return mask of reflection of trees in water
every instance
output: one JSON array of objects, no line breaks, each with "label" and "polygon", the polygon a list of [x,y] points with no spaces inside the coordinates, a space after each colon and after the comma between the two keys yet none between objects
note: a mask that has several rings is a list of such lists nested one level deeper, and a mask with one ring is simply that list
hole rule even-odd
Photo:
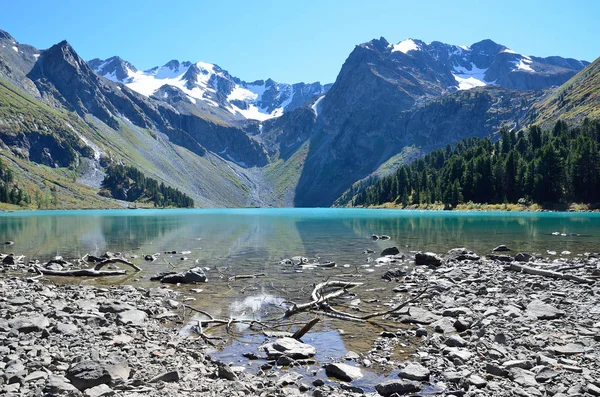
[{"label": "reflection of trees in water", "polygon": [[101,218],[101,227],[103,235],[108,247],[116,250],[117,246],[121,250],[125,251],[138,249],[144,244],[161,238],[176,229],[187,226],[186,220],[182,217],[164,216],[112,216]]}]

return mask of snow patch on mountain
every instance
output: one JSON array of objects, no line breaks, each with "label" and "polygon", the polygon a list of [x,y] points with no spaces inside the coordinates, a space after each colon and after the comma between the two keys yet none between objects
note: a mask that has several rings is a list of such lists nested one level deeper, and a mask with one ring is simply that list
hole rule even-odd
[{"label": "snow patch on mountain", "polygon": [[406,54],[410,51],[413,51],[420,50],[420,46],[411,39],[407,39],[407,40],[402,41],[397,44],[393,45],[393,44],[389,46],[392,48],[391,52],[398,52],[398,51]]},{"label": "snow patch on mountain", "polygon": [[16,52],[18,53],[19,51],[17,47],[16,46],[12,46],[12,49]]},{"label": "snow patch on mountain", "polygon": [[461,66],[455,66],[453,75],[458,84],[458,90],[465,90],[494,83],[485,81],[485,74],[487,71],[487,69],[481,69],[476,67],[474,63],[471,63],[471,70]]},{"label": "snow patch on mountain", "polygon": [[521,70],[530,72],[534,72],[534,70],[531,66],[532,60],[529,56],[522,56],[522,58],[517,61],[513,61],[512,63],[516,66],[516,70]]},{"label": "snow patch on mountain", "polygon": [[320,104],[323,99],[326,96],[324,95],[318,98],[311,107],[317,117],[318,117],[320,109]]}]

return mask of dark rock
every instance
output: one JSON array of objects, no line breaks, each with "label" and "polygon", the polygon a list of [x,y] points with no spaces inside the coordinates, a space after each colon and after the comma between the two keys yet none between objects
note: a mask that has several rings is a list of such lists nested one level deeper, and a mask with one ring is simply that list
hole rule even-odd
[{"label": "dark rock", "polygon": [[145,255],[144,258],[147,261],[153,261],[157,258],[155,256],[151,255],[147,254],[149,255]]},{"label": "dark rock", "polygon": [[122,302],[114,301],[116,302],[107,302],[100,305],[98,309],[100,312],[107,313],[118,313],[129,310],[133,310],[135,308],[130,305]]},{"label": "dark rock", "polygon": [[515,259],[514,258],[508,255],[486,255],[487,258],[491,260],[494,260],[502,262],[511,262]]},{"label": "dark rock", "polygon": [[376,391],[381,395],[385,397],[391,396],[393,393],[404,394],[411,393],[420,391],[422,388],[420,384],[416,382],[408,380],[390,380],[379,384],[375,386]]},{"label": "dark rock", "polygon": [[176,284],[180,283],[184,284],[195,283],[203,283],[207,281],[207,278],[204,271],[201,267],[195,267],[195,268],[188,270],[184,272],[164,276],[161,280],[162,283],[167,283]]},{"label": "dark rock", "polygon": [[311,383],[316,387],[320,387],[324,385],[325,384],[324,380],[320,379],[316,379]]},{"label": "dark rock", "polygon": [[339,363],[330,363],[325,366],[326,375],[334,377],[344,381],[351,382],[363,377],[361,369],[347,364]]},{"label": "dark rock", "polygon": [[427,329],[423,328],[418,328],[416,331],[416,336],[419,337],[425,337],[429,334],[428,333]]},{"label": "dark rock", "polygon": [[380,238],[379,239],[384,241],[386,240],[390,240],[391,238],[390,236],[386,235],[382,235],[378,237]]},{"label": "dark rock", "polygon": [[458,335],[450,335],[444,342],[447,346],[454,347],[464,347],[468,345],[467,341],[466,341]]},{"label": "dark rock", "polygon": [[14,241],[7,241],[3,244],[8,245],[14,245]]},{"label": "dark rock", "polygon": [[381,252],[381,256],[392,255],[397,255],[401,252],[400,251],[395,245],[394,247],[390,247],[385,249]]},{"label": "dark rock", "polygon": [[507,377],[509,372],[505,369],[495,364],[491,363],[486,363],[486,372],[491,374],[495,376],[503,377]]},{"label": "dark rock", "polygon": [[515,261],[522,262],[529,262],[533,257],[533,256],[527,253],[517,253],[514,258]]},{"label": "dark rock", "polygon": [[548,367],[544,367],[536,373],[535,378],[537,382],[541,383],[545,383],[559,376],[560,372],[554,370]]},{"label": "dark rock", "polygon": [[503,245],[500,245],[498,246],[491,251],[495,252],[506,252],[511,251],[507,246]]},{"label": "dark rock", "polygon": [[14,265],[15,263],[14,255],[12,254],[10,254],[3,258],[2,263],[5,265]]},{"label": "dark rock", "polygon": [[472,251],[465,248],[454,248],[449,251],[445,257],[445,261],[461,261],[470,260],[474,261],[480,259],[480,257]]},{"label": "dark rock", "polygon": [[283,356],[278,357],[276,363],[279,366],[289,366],[295,362],[292,358],[286,355],[281,355]]},{"label": "dark rock", "polygon": [[164,382],[175,382],[180,380],[181,378],[179,371],[170,371],[159,374],[150,380],[149,379],[149,383],[153,383],[161,381]]},{"label": "dark rock", "polygon": [[385,280],[390,281],[394,280],[398,278],[406,276],[409,273],[405,270],[401,269],[392,269],[388,270],[383,274],[381,278]]},{"label": "dark rock", "polygon": [[161,272],[154,275],[150,277],[150,280],[153,281],[158,281],[162,280],[165,276],[178,274],[176,273],[178,272],[171,271],[167,271],[169,272]]},{"label": "dark rock", "polygon": [[443,263],[442,258],[440,258],[437,254],[429,252],[418,252],[415,256],[415,264],[417,265],[432,266],[439,266]]},{"label": "dark rock", "polygon": [[87,360],[77,363],[68,369],[66,376],[73,386],[82,391],[84,390],[98,385],[107,383],[111,381],[111,377],[105,366],[98,362],[90,360]]}]

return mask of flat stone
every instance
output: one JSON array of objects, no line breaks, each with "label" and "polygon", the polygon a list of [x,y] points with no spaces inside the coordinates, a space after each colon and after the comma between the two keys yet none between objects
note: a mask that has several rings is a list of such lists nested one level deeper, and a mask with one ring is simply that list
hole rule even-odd
[{"label": "flat stone", "polygon": [[178,381],[181,377],[180,373],[177,371],[169,371],[160,374],[149,380],[149,383],[153,383],[161,381],[164,382],[174,382]]},{"label": "flat stone", "polygon": [[26,382],[32,382],[43,379],[47,379],[50,375],[45,371],[34,371],[30,373],[24,378],[25,383]]},{"label": "flat stone", "polygon": [[70,336],[75,335],[78,333],[79,329],[76,325],[69,323],[60,323],[56,325],[56,331],[64,335],[66,335]]},{"label": "flat stone", "polygon": [[399,370],[398,376],[405,379],[420,381],[427,381],[430,375],[430,371],[425,367],[418,363],[410,363],[404,368]]},{"label": "flat stone", "polygon": [[535,378],[535,374],[533,372],[520,368],[512,368],[509,372],[509,378],[519,385],[523,387],[537,387],[538,383]]},{"label": "flat stone", "polygon": [[379,384],[375,386],[376,391],[381,395],[385,397],[391,396],[393,393],[404,394],[411,393],[420,391],[422,388],[420,384],[416,382],[408,380],[391,380]]},{"label": "flat stone", "polygon": [[100,384],[100,385],[87,389],[84,392],[85,396],[89,397],[93,397],[110,396],[115,394],[115,391],[111,389],[108,385],[104,384]]},{"label": "flat stone", "polygon": [[548,381],[553,379],[560,375],[560,372],[556,371],[551,368],[547,367],[544,367],[536,373],[535,378],[537,382],[542,383],[548,382]]},{"label": "flat stone", "polygon": [[27,298],[23,297],[15,297],[17,298],[10,299],[8,302],[10,305],[15,306],[22,306],[31,303]]},{"label": "flat stone", "polygon": [[586,386],[586,391],[590,394],[596,396],[600,396],[600,387],[595,385],[591,383],[588,383]]},{"label": "flat stone", "polygon": [[448,308],[444,309],[442,315],[445,317],[452,317],[457,318],[461,315],[465,315],[472,316],[472,310],[466,307],[454,307],[452,308]]},{"label": "flat stone", "polygon": [[202,267],[196,267],[181,273],[172,274],[164,276],[160,281],[163,283],[179,284],[177,283],[186,284],[202,283],[207,282],[207,278]]},{"label": "flat stone", "polygon": [[123,311],[118,313],[118,318],[121,324],[141,325],[144,324],[148,316],[146,312],[136,309],[129,310]]},{"label": "flat stone", "polygon": [[125,311],[132,310],[135,308],[134,307],[126,303],[120,302],[107,302],[100,305],[99,306],[99,311],[105,313],[119,313]]},{"label": "flat stone", "polygon": [[503,252],[512,251],[505,245],[500,245],[498,246],[491,251],[495,252]]},{"label": "flat stone", "polygon": [[583,344],[579,343],[571,343],[561,346],[557,345],[551,346],[547,349],[557,354],[568,355],[573,355],[585,353],[587,350]]},{"label": "flat stone", "polygon": [[32,316],[30,317],[20,317],[9,320],[9,326],[14,329],[18,330],[18,331],[23,333],[36,332],[41,331],[45,329],[50,325],[49,321],[46,317],[42,316]]},{"label": "flat stone", "polygon": [[463,361],[463,362],[467,362],[469,359],[473,357],[474,353],[470,352],[470,351],[454,347],[448,347],[444,349],[444,351],[451,359],[457,358]]},{"label": "flat stone", "polygon": [[234,381],[238,379],[237,375],[233,370],[232,368],[226,365],[219,365],[217,371],[217,376],[220,378],[225,379],[230,381]]},{"label": "flat stone", "polygon": [[316,354],[316,349],[312,346],[301,342],[295,339],[289,337],[285,337],[276,340],[275,342],[263,345],[261,349],[266,352],[269,357],[278,357],[282,355],[288,356],[294,359],[303,359],[311,357]]},{"label": "flat stone", "polygon": [[510,360],[502,363],[502,367],[503,367],[508,370],[512,368],[515,368],[530,369],[533,367],[533,363],[531,361],[527,360]]},{"label": "flat stone", "polygon": [[495,364],[491,363],[486,363],[486,372],[493,375],[503,377],[507,377],[509,372],[505,369]]},{"label": "flat stone", "polygon": [[440,319],[441,317],[427,310],[417,307],[410,307],[408,316],[401,317],[401,323],[410,323],[423,324],[427,325],[432,323]]},{"label": "flat stone", "polygon": [[436,332],[446,335],[452,334],[456,333],[456,329],[454,325],[456,321],[450,317],[443,317],[430,324],[431,328]]},{"label": "flat stone", "polygon": [[62,376],[53,375],[49,375],[44,388],[44,392],[55,395],[63,395],[61,394],[70,395],[81,395],[78,389],[68,381],[68,379]]},{"label": "flat stone", "polygon": [[473,374],[468,378],[468,382],[474,386],[478,388],[482,388],[486,386],[487,385],[487,381],[479,375]]},{"label": "flat stone", "polygon": [[354,381],[363,377],[362,371],[357,367],[352,366],[347,364],[339,363],[330,363],[325,366],[326,375],[334,377],[343,381],[350,382]]},{"label": "flat stone", "polygon": [[461,337],[458,335],[452,335],[447,338],[444,342],[447,346],[454,347],[464,347],[468,345],[467,341],[466,341]]},{"label": "flat stone", "polygon": [[534,300],[528,304],[526,310],[526,314],[531,317],[534,317],[540,320],[556,319],[563,316],[564,312],[560,311],[555,307],[551,305],[547,304],[540,300]]}]

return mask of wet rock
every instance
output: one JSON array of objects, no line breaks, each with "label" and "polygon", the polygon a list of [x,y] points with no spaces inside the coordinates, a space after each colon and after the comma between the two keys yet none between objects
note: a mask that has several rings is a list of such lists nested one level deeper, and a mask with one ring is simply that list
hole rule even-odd
[{"label": "wet rock", "polygon": [[330,363],[325,366],[326,375],[334,377],[343,381],[351,382],[363,377],[362,371],[358,368],[347,364],[339,363]]},{"label": "wet rock", "polygon": [[261,349],[266,352],[269,357],[275,358],[284,355],[288,356],[294,359],[304,359],[312,357],[316,354],[316,349],[312,346],[301,342],[292,338],[286,337],[278,339],[274,342],[263,345]]},{"label": "wet rock", "polygon": [[495,252],[505,252],[512,251],[505,245],[500,245],[498,246],[491,251]]},{"label": "wet rock", "polygon": [[401,252],[400,251],[395,245],[394,247],[390,247],[385,249],[381,252],[381,256],[392,255],[397,255]]},{"label": "wet rock", "polygon": [[398,376],[405,379],[420,381],[428,381],[430,374],[430,370],[418,363],[410,363],[404,368],[399,370]]},{"label": "wet rock", "polygon": [[78,363],[69,368],[66,374],[66,377],[70,382],[74,386],[79,390],[83,391],[84,390],[98,385],[107,383],[111,381],[111,376],[104,366],[98,362],[90,360],[86,360]]},{"label": "wet rock", "polygon": [[463,261],[468,260],[475,261],[481,258],[475,253],[465,248],[455,248],[450,250],[449,250],[447,254],[444,259],[447,261]]},{"label": "wet rock", "polygon": [[417,265],[432,266],[439,266],[442,264],[443,260],[437,254],[430,252],[418,252],[415,256],[415,264]]},{"label": "wet rock", "polygon": [[385,397],[390,396],[395,393],[402,394],[412,393],[420,391],[422,388],[420,384],[416,382],[408,380],[390,380],[379,384],[375,386],[376,391],[381,395]]},{"label": "wet rock", "polygon": [[403,269],[390,269],[383,274],[381,278],[385,280],[390,281],[406,276],[409,272]]},{"label": "wet rock", "polygon": [[196,267],[181,273],[172,274],[164,276],[160,281],[163,283],[178,284],[178,283],[185,284],[202,283],[207,282],[207,278],[204,271],[201,267]]},{"label": "wet rock", "polygon": [[555,307],[551,305],[547,304],[540,300],[534,300],[528,304],[526,310],[526,314],[529,316],[534,317],[540,320],[547,320],[559,318],[563,316],[564,312],[560,311]]}]

